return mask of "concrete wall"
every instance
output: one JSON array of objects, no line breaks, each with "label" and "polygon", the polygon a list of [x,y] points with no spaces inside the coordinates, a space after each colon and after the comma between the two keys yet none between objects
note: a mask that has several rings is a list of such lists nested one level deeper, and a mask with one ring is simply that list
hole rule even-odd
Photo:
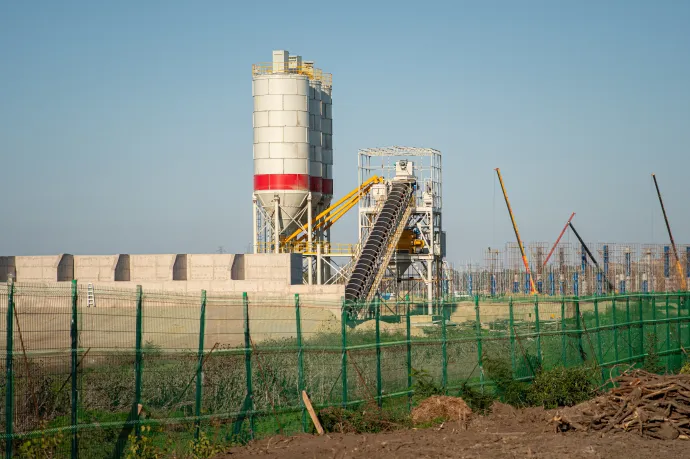
[{"label": "concrete wall", "polygon": [[172,254],[158,255],[140,255],[130,254],[129,259],[130,281],[135,282],[158,281],[173,281],[173,271],[176,255]]},{"label": "concrete wall", "polygon": [[74,267],[75,271],[74,278],[81,282],[114,282],[114,275],[119,256],[117,255],[104,255],[100,256],[84,255],[74,255]]},{"label": "concrete wall", "polygon": [[239,254],[235,256],[231,269],[231,280],[245,280],[245,265],[244,260],[245,254]]},{"label": "concrete wall", "polygon": [[131,272],[130,255],[126,254],[120,254],[118,257],[117,263],[115,267],[114,278],[115,281],[131,281]]},{"label": "concrete wall", "polygon": [[16,279],[15,256],[2,256],[0,259],[0,282],[7,282],[10,275]]},{"label": "concrete wall", "polygon": [[232,254],[190,254],[187,256],[188,272],[188,281],[207,281],[218,280],[227,281],[231,280],[231,270],[234,259],[236,255]]},{"label": "concrete wall", "polygon": [[57,281],[72,281],[74,278],[74,256],[70,254],[63,254],[58,264],[57,273]]},{"label": "concrete wall", "polygon": [[176,255],[173,267],[173,281],[185,281],[188,279],[187,272],[187,254],[179,254]]},{"label": "concrete wall", "polygon": [[17,273],[14,277],[17,282],[39,282],[43,283],[76,280],[81,284],[91,283],[95,286],[132,289],[140,284],[144,290],[183,293],[197,293],[204,289],[210,294],[239,294],[246,292],[254,296],[287,298],[299,293],[305,300],[338,302],[344,294],[344,285],[310,286],[302,284],[302,256],[298,254],[129,254],[94,256],[93,255],[61,255],[38,257],[0,257],[0,279],[5,281],[8,273]]},{"label": "concrete wall", "polygon": [[299,254],[249,254],[244,256],[244,278],[248,280],[282,280],[289,285],[298,284],[302,284],[302,256]]},{"label": "concrete wall", "polygon": [[49,256],[15,256],[16,280],[23,282],[54,282],[58,281],[58,268],[63,255],[53,255]]},{"label": "concrete wall", "polygon": [[301,254],[291,254],[290,263],[290,279],[289,283],[292,285],[299,285],[303,284],[302,258],[303,258]]}]

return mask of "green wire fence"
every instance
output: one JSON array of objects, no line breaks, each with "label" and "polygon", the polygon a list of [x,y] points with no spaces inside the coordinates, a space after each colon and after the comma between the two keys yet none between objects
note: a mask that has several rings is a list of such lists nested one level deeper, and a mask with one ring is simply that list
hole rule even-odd
[{"label": "green wire fence", "polygon": [[690,296],[688,292],[587,297],[553,297],[507,298],[504,302],[486,301],[476,296],[473,301],[428,303],[409,299],[401,303],[342,304],[295,298],[271,299],[248,296],[195,295],[99,288],[89,298],[86,287],[73,282],[47,285],[19,284],[0,285],[0,350],[6,355],[0,364],[0,431],[0,451],[7,457],[33,457],[37,447],[57,457],[87,458],[122,457],[144,436],[156,445],[171,447],[183,457],[202,435],[219,444],[241,443],[261,436],[311,431],[301,394],[304,389],[316,407],[348,407],[370,402],[386,410],[410,410],[415,370],[425,370],[446,393],[456,394],[465,383],[490,392],[493,384],[484,370],[485,359],[504,359],[516,379],[531,380],[538,368],[588,365],[597,369],[603,384],[616,372],[641,362],[651,350],[659,356],[660,371],[674,371],[683,364],[685,349],[690,346]]}]

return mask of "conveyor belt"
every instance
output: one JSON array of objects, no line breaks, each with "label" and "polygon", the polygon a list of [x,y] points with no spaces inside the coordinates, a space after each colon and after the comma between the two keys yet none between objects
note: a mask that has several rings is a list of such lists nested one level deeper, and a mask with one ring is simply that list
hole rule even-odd
[{"label": "conveyor belt", "polygon": [[372,291],[379,286],[374,285],[380,271],[386,269],[384,261],[390,259],[390,251],[395,250],[398,241],[392,240],[400,237],[399,226],[406,223],[403,218],[410,204],[410,199],[413,183],[401,181],[393,182],[388,196],[374,224],[345,287],[345,300],[353,302],[366,301]]}]

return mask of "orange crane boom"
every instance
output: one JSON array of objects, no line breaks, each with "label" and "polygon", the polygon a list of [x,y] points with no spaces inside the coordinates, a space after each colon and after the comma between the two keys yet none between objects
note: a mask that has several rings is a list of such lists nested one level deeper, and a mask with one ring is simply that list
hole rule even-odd
[{"label": "orange crane boom", "polygon": [[537,293],[535,288],[534,281],[531,274],[528,261],[519,233],[518,229],[509,201],[508,197],[502,178],[499,168],[495,168],[501,187],[514,230],[516,237],[521,253],[523,262],[527,273],[529,277],[530,285],[530,294],[535,294]]},{"label": "orange crane boom", "polygon": [[555,242],[553,246],[542,265],[543,266],[545,267],[554,251],[561,239],[568,227],[571,221],[575,215],[574,211],[568,220],[565,225],[563,229]]}]

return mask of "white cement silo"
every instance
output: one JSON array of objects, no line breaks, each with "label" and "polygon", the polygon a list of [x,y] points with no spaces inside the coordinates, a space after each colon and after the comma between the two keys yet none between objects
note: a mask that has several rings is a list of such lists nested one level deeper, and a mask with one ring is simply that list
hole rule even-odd
[{"label": "white cement silo", "polygon": [[281,209],[280,224],[281,230],[288,231],[294,230],[298,226],[290,219],[295,218],[300,221],[306,220],[306,214],[302,219],[301,212],[306,206],[310,183],[309,176],[310,161],[309,124],[309,76],[290,71],[285,63],[288,57],[285,51],[283,59],[274,53],[273,67],[269,73],[254,75],[253,82],[254,112],[254,192],[261,206],[273,216],[276,201]]},{"label": "white cement silo", "polygon": [[[269,64],[257,64],[253,66],[254,128],[254,193],[257,203],[270,219],[275,233],[286,236],[308,221],[308,199],[311,192],[311,213],[314,218],[319,208],[323,210],[322,193],[322,180],[324,175],[322,125],[324,117],[324,108],[322,100],[322,78],[324,74],[313,66],[313,62],[302,62],[301,56],[290,56],[288,51],[273,51],[273,61]],[[277,210],[279,217],[274,218]]]}]

